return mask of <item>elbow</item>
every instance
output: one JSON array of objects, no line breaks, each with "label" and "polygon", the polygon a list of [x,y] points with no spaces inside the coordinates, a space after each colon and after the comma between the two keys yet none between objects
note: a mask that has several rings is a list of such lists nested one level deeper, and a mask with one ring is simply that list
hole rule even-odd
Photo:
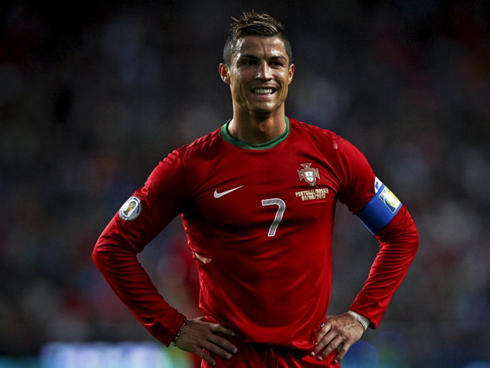
[{"label": "elbow", "polygon": [[105,241],[103,241],[104,237],[102,235],[97,241],[92,251],[92,260],[96,266],[100,269],[101,269],[105,262],[106,264],[107,262],[109,257],[114,251],[113,247]]},{"label": "elbow", "polygon": [[418,230],[412,218],[410,216],[405,227],[404,233],[400,240],[407,245],[407,250],[411,255],[412,260],[418,251],[420,242],[420,238]]},{"label": "elbow", "polygon": [[411,216],[407,213],[406,220],[400,228],[401,234],[401,240],[407,245],[410,250],[413,258],[417,252],[419,248],[420,239],[418,230]]},{"label": "elbow", "polygon": [[92,253],[92,260],[96,266],[99,266],[100,263],[102,258],[102,250],[101,252],[102,245],[101,245],[98,240],[94,247]]},{"label": "elbow", "polygon": [[127,257],[136,258],[136,252],[130,248],[124,243],[115,239],[107,237],[103,235],[97,241],[92,251],[92,260],[101,272],[105,269],[109,267],[113,267],[115,262],[117,263],[117,260],[125,259]]}]

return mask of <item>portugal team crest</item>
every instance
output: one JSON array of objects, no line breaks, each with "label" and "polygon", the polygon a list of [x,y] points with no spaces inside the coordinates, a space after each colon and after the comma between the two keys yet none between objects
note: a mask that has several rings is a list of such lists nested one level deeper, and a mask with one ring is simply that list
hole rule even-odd
[{"label": "portugal team crest", "polygon": [[312,163],[305,163],[300,165],[304,168],[300,170],[297,170],[299,177],[300,181],[305,180],[311,186],[315,186],[316,184],[317,179],[320,179],[319,170],[316,168],[311,168]]}]

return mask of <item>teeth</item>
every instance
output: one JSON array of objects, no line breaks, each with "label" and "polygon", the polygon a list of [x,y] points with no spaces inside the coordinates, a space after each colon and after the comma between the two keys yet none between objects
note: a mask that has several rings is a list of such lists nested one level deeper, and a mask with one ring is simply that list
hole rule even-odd
[{"label": "teeth", "polygon": [[256,88],[258,89],[254,89],[253,92],[255,94],[271,94],[273,93],[273,89],[271,88]]}]

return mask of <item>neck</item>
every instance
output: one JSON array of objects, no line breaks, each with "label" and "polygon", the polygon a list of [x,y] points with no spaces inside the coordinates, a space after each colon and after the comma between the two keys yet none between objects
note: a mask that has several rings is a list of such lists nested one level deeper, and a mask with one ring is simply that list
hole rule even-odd
[{"label": "neck", "polygon": [[281,108],[270,114],[262,115],[246,113],[242,114],[234,110],[233,118],[228,127],[229,134],[233,137],[248,144],[253,145],[269,142],[279,136],[285,131],[286,127],[284,105]]}]

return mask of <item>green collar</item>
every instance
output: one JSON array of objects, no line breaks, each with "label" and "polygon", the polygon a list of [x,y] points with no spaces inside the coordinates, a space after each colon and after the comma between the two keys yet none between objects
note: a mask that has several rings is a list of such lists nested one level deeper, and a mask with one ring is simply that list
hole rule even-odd
[{"label": "green collar", "polygon": [[228,131],[228,126],[231,120],[231,119],[226,122],[221,128],[220,133],[224,140],[233,145],[241,148],[253,150],[263,150],[272,148],[276,146],[282,142],[288,137],[290,128],[289,118],[286,115],[285,119],[286,125],[286,129],[282,134],[275,138],[267,142],[262,143],[258,144],[249,144],[239,140],[231,136]]}]

